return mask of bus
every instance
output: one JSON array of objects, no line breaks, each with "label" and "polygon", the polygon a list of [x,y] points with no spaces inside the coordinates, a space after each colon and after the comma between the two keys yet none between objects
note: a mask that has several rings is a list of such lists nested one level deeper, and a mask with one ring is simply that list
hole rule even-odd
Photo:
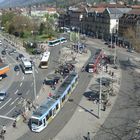
[{"label": "bus", "polygon": [[34,132],[40,132],[47,127],[48,124],[54,119],[57,114],[61,109],[64,105],[65,101],[66,102],[73,91],[78,83],[78,74],[74,72],[70,73],[63,83],[62,83],[58,89],[54,94],[53,96],[49,97],[48,98],[44,103],[37,108],[35,112],[34,111],[30,119],[31,129]]},{"label": "bus", "polygon": [[32,74],[33,72],[32,65],[30,61],[24,57],[22,57],[21,60],[22,64],[21,62],[22,69],[25,74]]},{"label": "bus", "polygon": [[50,53],[51,52],[48,51],[44,52],[44,53],[42,57],[40,62],[39,67],[43,69],[48,68],[48,63],[50,55]]},{"label": "bus", "polygon": [[48,44],[49,47],[52,47],[63,43],[67,42],[67,39],[63,37],[61,37],[61,38],[49,41]]}]

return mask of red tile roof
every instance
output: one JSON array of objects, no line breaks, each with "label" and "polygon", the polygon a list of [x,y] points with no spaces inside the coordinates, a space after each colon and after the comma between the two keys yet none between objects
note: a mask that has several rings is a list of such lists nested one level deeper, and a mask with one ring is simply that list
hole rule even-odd
[{"label": "red tile roof", "polygon": [[102,8],[100,7],[109,8],[126,8],[126,6],[121,4],[109,4],[105,3],[101,3],[97,5],[94,7],[99,7]]},{"label": "red tile roof", "polygon": [[131,11],[126,14],[131,14],[140,15],[140,9],[132,9]]}]

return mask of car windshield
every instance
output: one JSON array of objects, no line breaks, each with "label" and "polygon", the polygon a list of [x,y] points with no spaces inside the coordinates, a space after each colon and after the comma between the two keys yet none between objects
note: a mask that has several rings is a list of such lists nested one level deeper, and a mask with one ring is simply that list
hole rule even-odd
[{"label": "car windshield", "polygon": [[1,91],[0,96],[4,96],[6,94],[2,92]]},{"label": "car windshield", "polygon": [[25,70],[28,71],[32,70],[32,67],[25,67]]}]

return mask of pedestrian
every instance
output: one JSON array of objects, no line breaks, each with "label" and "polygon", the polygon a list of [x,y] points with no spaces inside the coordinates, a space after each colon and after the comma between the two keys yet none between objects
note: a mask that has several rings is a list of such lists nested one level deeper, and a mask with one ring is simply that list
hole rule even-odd
[{"label": "pedestrian", "polygon": [[4,124],[2,130],[5,135],[6,132],[6,126]]},{"label": "pedestrian", "polygon": [[112,77],[113,79],[114,73],[113,71],[111,75]]},{"label": "pedestrian", "polygon": [[27,120],[27,118],[25,112],[22,113],[23,121],[25,124]]},{"label": "pedestrian", "polygon": [[16,128],[16,122],[17,124],[16,119],[13,123],[13,127]]},{"label": "pedestrian", "polygon": [[106,65],[106,74],[108,71],[108,65]]},{"label": "pedestrian", "polygon": [[90,132],[88,132],[87,135],[87,140],[90,140]]}]

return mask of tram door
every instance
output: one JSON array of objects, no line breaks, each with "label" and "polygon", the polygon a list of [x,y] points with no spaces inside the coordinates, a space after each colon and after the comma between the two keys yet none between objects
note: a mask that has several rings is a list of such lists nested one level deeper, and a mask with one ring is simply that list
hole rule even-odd
[{"label": "tram door", "polygon": [[46,126],[46,119],[44,117],[43,122],[44,126]]}]

